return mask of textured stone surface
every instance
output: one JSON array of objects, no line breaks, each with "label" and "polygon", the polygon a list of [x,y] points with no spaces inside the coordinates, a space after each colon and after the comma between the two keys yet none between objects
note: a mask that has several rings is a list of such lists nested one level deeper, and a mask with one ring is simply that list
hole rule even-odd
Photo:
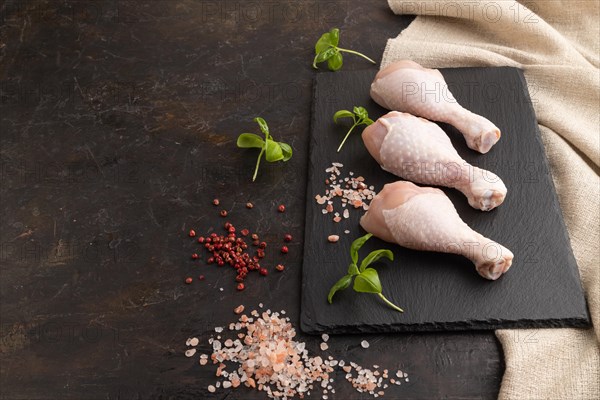
[{"label": "textured stone surface", "polygon": [[[444,188],[463,220],[475,230],[509,248],[515,256],[511,270],[497,281],[488,281],[478,276],[472,263],[464,257],[439,253],[413,251],[372,238],[364,248],[363,255],[376,248],[391,248],[396,260],[380,262],[378,268],[385,296],[406,310],[402,315],[389,309],[374,295],[352,293],[351,288],[337,294],[333,306],[326,301],[328,290],[347,270],[350,242],[365,233],[359,226],[360,213],[352,212],[351,218],[336,224],[321,212],[313,197],[324,192],[325,169],[334,161],[344,163],[344,170],[363,176],[377,190],[398,178],[382,170],[366,150],[357,131],[349,140],[340,154],[335,152],[345,129],[333,124],[331,117],[336,110],[357,105],[366,106],[373,121],[386,112],[369,99],[369,86],[374,75],[371,71],[321,75],[316,78],[313,112],[303,278],[302,329],[308,332],[337,332],[341,333],[372,332],[462,330],[525,327],[588,327],[589,319],[576,265],[569,242],[522,73],[512,68],[463,68],[442,70],[453,94],[463,106],[490,119],[502,130],[502,138],[485,156],[468,149],[462,136],[450,126],[443,125],[460,155],[469,163],[491,171],[501,177],[508,189],[506,200],[495,210],[486,213],[471,208],[462,194],[456,190]],[[332,246],[323,238],[328,234],[340,234],[340,241]],[[343,234],[344,229],[351,229],[350,235]]]}]

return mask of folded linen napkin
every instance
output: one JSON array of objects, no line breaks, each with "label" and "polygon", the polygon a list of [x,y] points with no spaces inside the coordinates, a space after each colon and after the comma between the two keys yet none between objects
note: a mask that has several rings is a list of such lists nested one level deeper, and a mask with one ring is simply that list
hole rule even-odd
[{"label": "folded linen napkin", "polygon": [[417,15],[416,19],[397,37],[389,40],[383,55],[381,67],[399,59],[410,59],[430,68],[481,66],[515,66],[524,71],[562,210],[570,237],[593,322],[592,329],[554,329],[498,330],[496,334],[502,345],[506,362],[506,368],[499,395],[499,399],[600,399],[600,130],[600,2],[593,0],[558,1],[554,0],[519,2],[510,0],[488,1],[473,1],[421,0],[415,1],[387,0],[393,13]]}]

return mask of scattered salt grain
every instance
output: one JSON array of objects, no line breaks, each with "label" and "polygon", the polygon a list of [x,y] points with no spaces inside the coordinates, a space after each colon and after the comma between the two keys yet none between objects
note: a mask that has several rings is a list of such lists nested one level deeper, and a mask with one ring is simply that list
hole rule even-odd
[{"label": "scattered salt grain", "polygon": [[339,236],[337,235],[329,235],[328,237],[328,241],[332,243],[336,243],[339,239]]},{"label": "scattered salt grain", "polygon": [[234,313],[237,314],[241,314],[244,310],[245,309],[244,305],[240,305],[238,306],[234,309]]},{"label": "scattered salt grain", "polygon": [[329,339],[329,335],[325,333],[321,335],[323,342],[327,342]]},{"label": "scattered salt grain", "polygon": [[211,385],[209,385],[207,389],[208,389],[209,392],[214,393],[216,390],[215,386]]},{"label": "scattered salt grain", "polygon": [[370,345],[368,341],[364,340],[361,343],[361,347],[365,348],[365,349],[369,348]]},{"label": "scattered salt grain", "polygon": [[326,344],[328,343],[324,343],[324,342],[320,344],[320,349],[323,351],[325,351],[330,347]]},{"label": "scattered salt grain", "polygon": [[189,340],[189,344],[187,345],[194,347],[198,345],[199,343],[199,339],[195,337],[190,339]]},{"label": "scattered salt grain", "polygon": [[185,351],[186,358],[187,357],[191,357],[195,354],[197,350],[193,348],[191,349],[189,349]]}]

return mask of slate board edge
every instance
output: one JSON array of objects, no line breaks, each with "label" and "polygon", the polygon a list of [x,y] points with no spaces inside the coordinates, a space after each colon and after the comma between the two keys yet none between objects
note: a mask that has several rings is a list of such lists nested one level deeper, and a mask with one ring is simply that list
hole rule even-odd
[{"label": "slate board edge", "polygon": [[316,335],[324,333],[333,334],[383,333],[422,332],[468,331],[481,330],[516,329],[533,329],[537,328],[541,329],[560,328],[589,328],[589,321],[585,318],[574,318],[570,319],[552,319],[530,320],[523,319],[512,321],[504,320],[500,323],[491,323],[483,321],[461,321],[440,323],[406,324],[401,325],[395,324],[371,324],[367,328],[356,325],[339,325],[331,327],[326,327],[317,323],[307,324],[302,321],[301,328],[303,333]]},{"label": "slate board edge", "polygon": [[[315,112],[316,102],[315,102],[318,78],[320,74],[316,74],[312,82],[312,90],[311,113],[309,131],[309,138],[307,164],[306,195],[306,203],[304,227],[303,250],[301,281],[301,292],[302,294],[300,304],[300,328],[303,333],[317,333],[318,331],[313,329],[315,322],[309,313],[307,313],[307,309],[313,310],[314,306],[311,297],[307,295],[307,291],[305,287],[307,280],[304,275],[307,273],[303,263],[307,258],[307,237],[312,234],[308,232],[307,227],[311,221],[314,207],[310,207],[309,204],[312,204],[312,194],[310,188],[310,178],[314,171],[311,154],[313,150],[312,142],[314,139],[313,131],[315,122]],[[305,322],[307,320],[313,321],[311,325],[306,325]]]}]

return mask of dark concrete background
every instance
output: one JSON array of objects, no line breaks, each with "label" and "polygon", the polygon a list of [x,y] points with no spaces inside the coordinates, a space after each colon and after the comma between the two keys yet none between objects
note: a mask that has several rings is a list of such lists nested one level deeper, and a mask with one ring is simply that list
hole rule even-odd
[{"label": "dark concrete background", "polygon": [[[215,381],[213,367],[199,367],[196,358],[183,357],[186,337],[200,336],[205,352],[212,327],[233,321],[232,307],[241,303],[286,310],[297,327],[299,321],[301,256],[312,79],[317,72],[311,68],[313,45],[321,33],[335,26],[342,30],[341,45],[380,59],[387,38],[396,36],[411,20],[393,15],[384,1],[309,1],[255,2],[233,1],[48,1],[5,1],[0,3],[1,199],[1,369],[0,392],[2,399],[100,399],[209,398],[206,386]],[[493,399],[497,395],[504,366],[500,347],[492,332],[372,335],[369,350],[360,348],[360,336],[332,337],[329,354],[367,366],[375,363],[390,369],[400,368],[410,374],[410,383],[385,391],[388,399]],[[218,196],[234,224],[258,230],[273,244],[285,231],[294,235],[284,273],[273,272],[266,278],[252,276],[244,293],[235,292],[233,271],[194,264],[188,259],[195,246],[185,233],[192,227],[204,234],[224,223],[210,201]],[[243,131],[258,132],[251,119],[259,114],[267,120],[275,137],[293,145],[294,157],[286,165],[262,165],[258,181],[250,183],[256,152],[236,150],[235,137]],[[243,389],[231,392],[221,389],[210,398],[262,399],[264,394]],[[368,398],[353,391],[340,375],[335,399]],[[346,57],[344,70],[376,68],[358,57]],[[184,285],[183,278],[204,273],[207,280]],[[313,352],[318,348],[319,339],[301,335]],[[266,266],[282,260],[275,250],[268,253]],[[283,202],[289,211],[278,215],[274,206]],[[257,205],[251,212],[242,206],[249,200]],[[514,337],[525,346],[532,339]]]}]

